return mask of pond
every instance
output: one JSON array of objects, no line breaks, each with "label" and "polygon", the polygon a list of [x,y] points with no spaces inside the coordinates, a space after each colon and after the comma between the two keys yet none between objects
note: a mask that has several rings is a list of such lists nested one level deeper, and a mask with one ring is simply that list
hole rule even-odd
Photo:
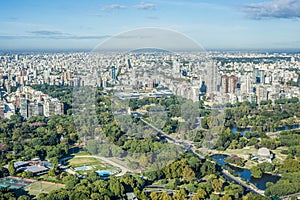
[{"label": "pond", "polygon": [[263,176],[262,177],[258,179],[251,176],[251,172],[249,169],[236,167],[227,164],[224,160],[229,157],[228,155],[220,154],[216,154],[210,157],[223,167],[227,166],[228,167],[235,172],[232,173],[237,175],[248,182],[251,183],[261,190],[265,190],[266,188],[266,183],[269,182],[276,183],[280,178],[279,176],[268,174],[263,174]]},{"label": "pond", "polygon": [[116,173],[114,172],[116,171],[104,170],[100,170],[96,171],[96,172],[101,179],[105,180],[109,179],[109,176]]},{"label": "pond", "polygon": [[91,169],[91,167],[89,166],[83,166],[75,168],[74,169],[74,170],[79,171],[86,171]]},{"label": "pond", "polygon": [[[290,126],[286,125],[288,126],[280,127],[276,128],[276,129],[275,133],[276,132],[287,130],[291,130],[298,129],[300,128],[300,125],[288,125]],[[231,128],[231,133],[241,132],[239,133],[242,135],[246,132],[250,132],[250,133],[252,132],[250,128],[240,128],[235,127]]]}]

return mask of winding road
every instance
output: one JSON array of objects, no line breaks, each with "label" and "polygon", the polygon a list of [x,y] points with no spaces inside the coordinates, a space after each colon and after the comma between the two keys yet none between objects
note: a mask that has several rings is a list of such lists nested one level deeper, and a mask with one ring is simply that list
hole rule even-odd
[{"label": "winding road", "polygon": [[[142,119],[140,119],[141,121],[150,127],[157,131],[163,136],[170,142],[174,144],[182,146],[185,150],[192,153],[201,159],[204,157],[196,152],[196,148],[190,143],[184,141],[178,140],[168,135],[161,130],[144,120]],[[253,193],[263,195],[264,197],[264,191],[262,190],[260,190],[255,187],[251,185],[246,184],[245,182],[229,173],[227,170],[223,169],[222,168],[221,174],[226,178],[229,180],[234,182],[242,186],[247,190]]]}]

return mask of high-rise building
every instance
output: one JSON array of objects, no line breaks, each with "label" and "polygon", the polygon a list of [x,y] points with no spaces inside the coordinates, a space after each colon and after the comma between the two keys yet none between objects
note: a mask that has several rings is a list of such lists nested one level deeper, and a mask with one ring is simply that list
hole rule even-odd
[{"label": "high-rise building", "polygon": [[36,111],[35,107],[35,103],[33,102],[29,102],[28,107],[28,116],[26,117],[30,118],[31,116],[35,116],[36,115],[35,111]]},{"label": "high-rise building", "polygon": [[205,81],[202,81],[202,84],[200,88],[199,99],[199,101],[202,100],[203,96],[206,94],[207,90],[207,86],[205,85]]},{"label": "high-rise building", "polygon": [[116,80],[117,79],[116,74],[116,68],[117,67],[113,66],[111,68],[111,76],[112,80]]},{"label": "high-rise building", "polygon": [[5,106],[1,101],[0,106],[0,119],[4,119],[4,114]]},{"label": "high-rise building", "polygon": [[44,108],[42,107],[44,107],[42,103],[38,103],[38,115],[43,116],[44,116]]},{"label": "high-rise building", "polygon": [[265,71],[263,70],[257,69],[259,68],[254,68],[253,73],[254,77],[256,81],[256,83],[260,83],[264,84],[265,82]]},{"label": "high-rise building", "polygon": [[130,59],[127,60],[128,65],[128,69],[129,68],[133,67],[131,66],[131,62]]},{"label": "high-rise building", "polygon": [[67,72],[63,72],[62,75],[62,79],[65,83],[66,82],[71,80],[71,72],[69,71],[65,71]]},{"label": "high-rise building", "polygon": [[26,98],[25,94],[22,94],[20,97],[20,113],[22,117],[27,118],[28,116],[28,100]]},{"label": "high-rise building", "polygon": [[247,94],[251,92],[252,92],[251,85],[251,77],[248,75],[244,75],[240,77],[241,84],[240,82],[241,89],[240,87],[242,93],[247,93]]},{"label": "high-rise building", "polygon": [[205,82],[207,86],[207,92],[210,93],[214,93],[219,91],[219,79],[218,68],[216,64],[217,63],[211,62],[209,63],[208,63],[206,67],[207,75],[204,79],[206,80]]},{"label": "high-rise building", "polygon": [[221,79],[222,87],[222,92],[224,93],[228,93],[228,83],[229,79],[227,75],[222,75]]},{"label": "high-rise building", "polygon": [[236,76],[232,75],[228,78],[228,91],[231,93],[235,93],[236,87],[237,89],[238,78]]},{"label": "high-rise building", "polygon": [[258,86],[256,89],[257,102],[259,105],[261,101],[264,100],[268,100],[268,91],[262,86]]},{"label": "high-rise building", "polygon": [[20,72],[20,76],[26,76],[27,73],[26,70],[21,70]]}]

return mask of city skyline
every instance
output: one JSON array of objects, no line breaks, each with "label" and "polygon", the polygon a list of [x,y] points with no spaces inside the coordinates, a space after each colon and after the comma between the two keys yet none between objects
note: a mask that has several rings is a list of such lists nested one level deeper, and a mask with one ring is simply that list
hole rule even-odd
[{"label": "city skyline", "polygon": [[300,42],[297,34],[300,30],[300,2],[293,0],[246,0],[238,3],[232,0],[226,1],[170,1],[166,0],[160,1],[106,1],[54,1],[40,2],[25,0],[27,1],[10,1],[2,3],[3,10],[0,15],[0,50],[19,50],[50,49],[54,50],[71,49],[80,49],[91,50],[100,43],[120,33],[136,29],[147,27],[164,28],[182,33],[188,37],[192,38],[206,49],[298,49]]}]

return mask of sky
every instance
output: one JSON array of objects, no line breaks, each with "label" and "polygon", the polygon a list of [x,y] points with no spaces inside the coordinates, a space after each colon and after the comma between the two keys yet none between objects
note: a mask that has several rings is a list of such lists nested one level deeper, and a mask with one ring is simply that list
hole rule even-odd
[{"label": "sky", "polygon": [[0,23],[0,49],[5,50],[66,49],[81,49],[90,50],[112,37],[128,31],[150,27],[171,30],[191,38],[206,49],[300,49],[300,0],[177,0],[157,0],[147,1],[125,0],[39,0],[10,0],[1,2]]}]

